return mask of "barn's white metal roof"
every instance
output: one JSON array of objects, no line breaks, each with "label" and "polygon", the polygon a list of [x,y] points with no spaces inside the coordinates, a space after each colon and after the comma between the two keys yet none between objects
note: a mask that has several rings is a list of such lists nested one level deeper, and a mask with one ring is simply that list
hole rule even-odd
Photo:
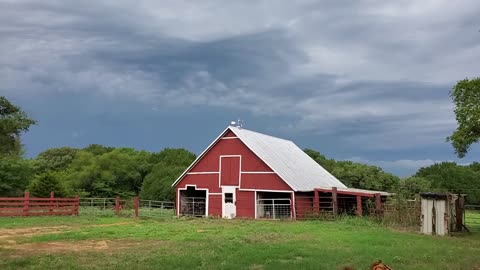
[{"label": "barn's white metal roof", "polygon": [[231,127],[228,128],[252,151],[261,159],[289,185],[294,191],[311,191],[315,188],[329,188],[333,187],[344,188],[348,188],[311,158],[301,149],[291,141],[236,127]]}]

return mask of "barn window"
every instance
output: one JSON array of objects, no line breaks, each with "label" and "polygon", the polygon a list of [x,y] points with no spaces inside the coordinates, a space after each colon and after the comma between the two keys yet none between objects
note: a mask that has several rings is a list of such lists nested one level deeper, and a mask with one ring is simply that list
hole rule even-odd
[{"label": "barn window", "polygon": [[233,193],[225,193],[224,197],[225,197],[224,199],[225,203],[233,203]]},{"label": "barn window", "polygon": [[206,216],[206,190],[198,190],[194,187],[187,187],[187,190],[180,190],[180,214],[188,216],[198,216],[196,217]]},{"label": "barn window", "polygon": [[272,219],[288,219],[292,218],[291,207],[291,193],[275,192],[257,192],[257,218]]}]

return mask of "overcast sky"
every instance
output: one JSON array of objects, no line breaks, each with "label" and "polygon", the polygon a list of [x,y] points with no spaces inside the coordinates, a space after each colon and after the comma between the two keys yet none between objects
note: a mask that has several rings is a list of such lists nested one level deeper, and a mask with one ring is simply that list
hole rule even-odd
[{"label": "overcast sky", "polygon": [[[165,147],[184,147],[199,154],[233,119],[243,118],[246,128],[293,140],[302,148],[313,148],[330,157],[374,164],[404,177],[420,167],[446,160],[457,160],[450,145],[444,140],[456,127],[449,90],[460,79],[480,76],[480,1],[405,0],[399,1],[278,1],[184,1],[180,0],[144,1],[72,1],[60,0],[12,1],[0,0],[0,93],[19,105],[39,122],[23,137],[28,156],[33,156],[50,147],[65,146],[81,147],[94,143],[158,151]],[[480,148],[477,144],[461,164],[480,159]]]}]

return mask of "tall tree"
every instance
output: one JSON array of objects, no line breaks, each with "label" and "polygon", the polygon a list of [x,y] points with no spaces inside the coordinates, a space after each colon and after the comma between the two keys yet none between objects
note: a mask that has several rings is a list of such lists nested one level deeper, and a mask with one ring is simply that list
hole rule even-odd
[{"label": "tall tree", "polygon": [[396,191],[397,195],[402,195],[406,198],[410,198],[410,199],[414,198],[416,194],[423,192],[429,191],[431,187],[431,182],[425,178],[412,176],[408,178],[400,180],[400,184],[398,190]]},{"label": "tall tree", "polygon": [[325,156],[321,154],[317,151],[310,149],[304,149],[304,152],[308,155],[319,164],[328,171],[331,172],[332,172],[335,167],[336,163],[336,161],[332,159],[329,159]]},{"label": "tall tree", "polygon": [[83,150],[91,153],[95,155],[101,155],[112,151],[116,148],[113,147],[105,146],[98,144],[90,144],[90,145],[82,149]]},{"label": "tall tree", "polygon": [[69,195],[60,181],[58,177],[58,172],[48,172],[36,176],[34,180],[29,184],[28,189],[32,195],[32,196],[37,197],[41,197],[45,198],[50,196],[50,192],[54,192],[56,197],[65,197]]},{"label": "tall tree", "polygon": [[171,186],[176,179],[195,159],[195,154],[192,153],[184,149],[170,149],[168,148],[158,153],[154,154],[159,162],[153,168],[152,172],[148,174],[143,183],[140,195],[141,199],[162,200],[174,200],[175,196],[173,188]]},{"label": "tall tree", "polygon": [[24,159],[20,157],[12,156],[4,157],[0,156],[0,197],[18,196],[22,195],[34,174],[33,161]]},{"label": "tall tree", "polygon": [[61,147],[59,148],[51,148],[40,153],[37,157],[38,165],[40,170],[47,171],[57,171],[66,170],[73,160],[75,156],[79,149],[68,147]]},{"label": "tall tree", "polygon": [[419,169],[415,176],[425,178],[431,182],[431,187],[433,190],[444,191],[450,191],[456,193],[463,193],[467,194],[467,201],[472,204],[476,204],[480,203],[480,171],[476,171],[474,166],[460,166],[453,162],[443,162]]},{"label": "tall tree", "polygon": [[349,161],[336,161],[333,159],[329,159],[315,150],[305,149],[305,153],[309,155],[314,160],[346,185],[353,188],[368,189],[384,191],[395,191],[398,187],[400,179],[398,177],[384,171],[378,167],[365,164],[356,163]]},{"label": "tall tree", "polygon": [[342,182],[349,187],[354,188],[366,189],[384,191],[395,191],[399,183],[400,179],[392,174],[383,171],[381,168],[364,164],[356,163],[349,161],[338,161],[331,173]]},{"label": "tall tree", "polygon": [[21,152],[21,148],[20,137],[21,133],[28,131],[29,127],[35,123],[35,121],[29,118],[19,107],[14,105],[7,100],[4,96],[0,96],[0,155],[17,155]]},{"label": "tall tree", "polygon": [[450,94],[453,100],[455,107],[455,113],[458,126],[451,136],[447,137],[447,141],[450,141],[458,157],[462,158],[466,155],[471,145],[479,141],[480,137],[480,78],[475,78],[471,79],[465,79],[458,82],[453,88]]}]

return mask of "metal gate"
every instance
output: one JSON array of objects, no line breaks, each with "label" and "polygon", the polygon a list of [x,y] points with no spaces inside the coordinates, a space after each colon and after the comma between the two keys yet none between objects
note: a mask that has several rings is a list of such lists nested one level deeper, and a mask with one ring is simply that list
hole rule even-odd
[{"label": "metal gate", "polygon": [[206,198],[204,197],[182,197],[181,200],[181,215],[191,216],[195,216],[197,217],[206,215]]},{"label": "metal gate", "polygon": [[257,199],[257,218],[272,219],[292,219],[291,203],[291,199],[282,198],[280,199]]}]

